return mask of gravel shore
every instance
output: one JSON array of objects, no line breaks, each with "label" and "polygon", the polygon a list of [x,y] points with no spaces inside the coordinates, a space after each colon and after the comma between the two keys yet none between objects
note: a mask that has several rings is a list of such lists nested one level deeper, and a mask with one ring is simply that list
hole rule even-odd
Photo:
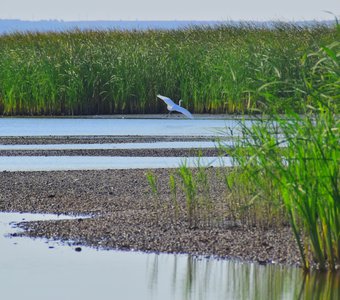
[{"label": "gravel shore", "polygon": [[[175,170],[161,169],[151,170],[157,179],[158,195],[156,200],[147,181],[148,170],[129,170],[48,171],[30,172],[0,172],[0,211],[67,214],[78,216],[75,220],[27,222],[19,224],[26,230],[23,234],[28,236],[49,238],[79,245],[85,245],[97,248],[146,251],[151,252],[183,253],[239,259],[246,261],[256,261],[264,264],[272,262],[294,265],[301,264],[297,247],[289,227],[283,225],[278,228],[261,228],[228,221],[224,226],[190,226],[185,212],[174,218],[173,210],[163,208],[171,206],[172,200],[169,185],[169,175]],[[123,143],[171,141],[214,141],[214,137],[189,137],[87,136],[51,137],[0,137],[0,144],[48,144]],[[86,155],[133,156],[197,156],[199,151],[204,156],[218,156],[218,149],[179,149],[85,150],[0,150],[0,156],[17,155]],[[217,179],[218,168],[208,168],[210,182],[210,198],[220,200],[225,198],[227,193],[224,183]],[[184,207],[185,197],[179,192],[178,202]]]},{"label": "gravel shore", "polygon": [[[0,137],[0,145],[41,145],[72,144],[111,144],[134,143],[178,142],[212,142],[216,141],[216,137],[203,136],[199,137],[153,136],[67,136],[47,136],[27,137],[23,136],[21,137]],[[0,156],[120,156],[143,157],[147,156],[162,157],[167,157],[172,156],[179,157],[202,156],[219,156],[219,151],[215,148],[165,149],[159,149],[154,149],[72,149],[44,150],[0,150]]]},{"label": "gravel shore", "polygon": [[[24,234],[33,237],[45,237],[81,245],[86,245],[98,248],[147,251],[149,252],[186,253],[197,255],[214,256],[266,263],[274,262],[293,265],[300,264],[297,248],[289,227],[273,228],[264,229],[236,224],[230,226],[205,228],[190,227],[186,219],[182,217],[175,219],[165,210],[157,206],[146,178],[147,170],[107,170],[103,171],[64,171],[42,172],[0,172],[0,211],[9,211],[67,214],[80,216],[89,215],[93,217],[84,219],[80,217],[74,220],[30,222],[20,224],[26,230]],[[171,196],[168,186],[170,170],[162,169],[152,170],[157,175],[159,190],[159,199],[164,203],[169,203]],[[215,181],[217,185],[210,188],[214,191],[212,197],[220,197],[225,194],[225,187]],[[209,171],[212,177],[216,175],[215,169],[211,167]]]},{"label": "gravel shore", "polygon": [[104,136],[28,136],[17,136],[13,137],[9,136],[0,136],[0,144],[7,145],[14,145],[21,144],[19,145],[40,144],[88,144],[119,143],[143,143],[166,142],[180,142],[185,141],[189,142],[196,141],[215,141],[217,137],[211,136],[108,136],[102,135]]},{"label": "gravel shore", "polygon": [[194,148],[190,149],[91,149],[69,150],[4,150],[0,151],[0,156],[117,156],[140,157],[186,157],[207,156],[211,157],[214,156],[218,156],[219,152],[217,149],[205,149]]}]

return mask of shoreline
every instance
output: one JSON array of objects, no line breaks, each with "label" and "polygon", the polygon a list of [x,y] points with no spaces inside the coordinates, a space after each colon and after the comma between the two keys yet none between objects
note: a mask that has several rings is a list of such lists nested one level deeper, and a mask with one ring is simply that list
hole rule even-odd
[{"label": "shoreline", "polygon": [[[63,144],[67,145],[72,144],[108,144],[141,143],[174,142],[214,142],[218,145],[217,141],[222,139],[212,136],[126,136],[76,136],[28,136],[10,137],[0,136],[0,145],[54,145]],[[49,150],[39,149],[25,150],[21,149],[15,150],[0,150],[0,156],[119,156],[144,157],[148,156],[159,157],[166,157],[173,156],[177,157],[204,156],[217,156],[221,153],[218,148],[203,148],[197,147],[195,148],[168,148],[132,149],[61,149]],[[223,140],[227,141],[231,139],[224,138]]]},{"label": "shoreline", "polygon": [[[102,249],[128,250],[148,252],[177,253],[182,253],[256,262],[261,264],[276,263],[299,266],[301,262],[297,247],[289,226],[280,226],[276,228],[261,228],[254,226],[246,226],[239,223],[229,223],[224,226],[190,227],[184,215],[176,218],[163,207],[158,207],[146,178],[147,169],[135,170],[72,171],[0,172],[0,178],[3,183],[0,188],[0,211],[7,211],[66,214],[75,215],[93,215],[88,219],[54,221],[22,222],[19,226],[25,229],[24,236],[47,238]],[[155,169],[154,173],[157,177],[161,202],[170,204],[171,198],[168,183],[170,174],[175,171],[164,169]],[[224,195],[223,186],[216,183],[211,196],[216,199]],[[209,168],[211,177],[216,176],[215,168]],[[183,197],[179,196],[179,201],[185,201]]]},{"label": "shoreline", "polygon": [[229,139],[224,137],[208,136],[163,136],[151,135],[147,136],[143,135],[124,135],[120,136],[114,135],[78,135],[58,136],[52,135],[50,136],[0,136],[0,144],[5,145],[35,145],[40,144],[44,145],[51,144],[87,144],[122,143],[143,143],[166,142],[182,142],[205,141],[214,141],[223,139],[224,141]]},{"label": "shoreline", "polygon": [[198,157],[202,156],[217,157],[219,153],[218,149],[208,149],[193,148],[189,149],[93,149],[71,150],[0,150],[0,157],[3,156],[109,156],[142,157]]},{"label": "shoreline", "polygon": [[[176,169],[153,169],[152,172],[157,180],[158,197],[155,197],[147,180],[148,169],[126,169],[121,170],[45,171],[30,171],[0,172],[0,212],[19,212],[67,214],[76,216],[89,215],[93,217],[83,219],[51,221],[23,222],[19,226],[26,230],[21,235],[46,238],[74,244],[93,247],[99,249],[108,249],[163,253],[183,253],[199,256],[218,257],[224,259],[232,259],[263,264],[274,263],[296,266],[301,265],[299,252],[289,226],[284,225],[268,228],[243,224],[239,221],[228,220],[215,224],[213,217],[209,224],[193,226],[189,223],[185,208],[186,199],[183,191],[179,190],[177,196],[180,209],[180,215],[174,215],[173,200],[169,185],[169,176],[176,173]],[[182,141],[216,141],[217,137],[197,136],[180,137],[166,136],[41,136],[37,137],[0,137],[0,143],[10,145],[109,143],[144,143]],[[197,149],[142,149],[42,150],[0,150],[0,156],[13,155],[67,155],[154,156],[196,156],[200,151],[202,155],[217,156],[220,152],[215,148]],[[209,179],[209,199],[223,204],[227,196],[227,190],[220,177],[220,168],[207,168]],[[221,207],[216,213],[222,215],[226,207]]]}]

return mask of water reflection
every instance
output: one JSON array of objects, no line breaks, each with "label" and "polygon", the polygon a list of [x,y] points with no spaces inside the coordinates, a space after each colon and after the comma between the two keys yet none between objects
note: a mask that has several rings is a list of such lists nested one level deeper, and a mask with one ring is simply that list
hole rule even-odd
[{"label": "water reflection", "polygon": [[149,254],[138,252],[106,251],[99,251],[83,246],[81,252],[74,251],[73,247],[68,247],[52,241],[36,240],[15,236],[6,239],[5,235],[19,231],[12,222],[54,219],[60,219],[56,216],[32,214],[0,213],[0,270],[1,294],[3,299],[67,300],[76,299],[129,299],[148,300],[152,299],[173,300],[264,299],[323,299],[327,300],[340,299],[340,275],[313,273],[305,277],[301,269],[296,268],[272,265],[265,266],[222,260],[194,257],[186,255],[156,254]]},{"label": "water reflection", "polygon": [[301,290],[299,294],[298,299],[302,299],[306,300],[313,299],[340,299],[340,275],[339,270],[337,274],[327,273],[317,273],[315,272],[304,277],[303,283],[301,287]]},{"label": "water reflection", "polygon": [[158,283],[166,271],[163,266],[172,265],[170,284],[172,288],[172,299],[184,299],[188,300],[205,299],[297,299],[340,299],[340,274],[322,273],[317,272],[306,274],[299,268],[276,265],[271,265],[263,266],[252,263],[244,263],[222,260],[200,258],[196,257],[179,255],[166,257],[161,255],[156,255],[149,263],[149,287],[153,299],[158,299],[161,294],[160,287]]}]

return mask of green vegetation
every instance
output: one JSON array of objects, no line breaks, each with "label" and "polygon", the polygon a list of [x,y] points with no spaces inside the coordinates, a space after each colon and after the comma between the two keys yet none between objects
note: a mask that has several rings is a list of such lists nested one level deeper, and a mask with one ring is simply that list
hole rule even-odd
[{"label": "green vegetation", "polygon": [[[269,199],[279,204],[283,203],[288,218],[299,247],[304,265],[306,269],[315,261],[321,269],[329,268],[334,269],[340,260],[340,192],[339,188],[340,178],[340,152],[339,148],[340,134],[340,123],[333,111],[327,106],[322,106],[315,111],[308,111],[303,117],[291,112],[287,119],[273,118],[267,123],[260,122],[249,129],[245,129],[243,139],[233,154],[239,166],[235,172],[236,180],[247,177],[247,183],[243,182],[262,203],[266,203]],[[273,135],[273,126],[281,128],[278,136]]]},{"label": "green vegetation", "polygon": [[[191,226],[193,218],[198,225],[205,215],[209,226],[222,225],[229,221],[238,221],[245,225],[268,226],[280,226],[289,223],[298,245],[305,271],[316,265],[320,269],[335,270],[340,264],[340,123],[339,115],[340,93],[340,42],[334,42],[327,46],[323,46],[318,50],[302,56],[302,65],[307,66],[303,74],[304,87],[295,86],[294,78],[285,84],[298,90],[308,101],[302,102],[299,115],[295,110],[296,106],[290,105],[300,99],[294,92],[287,99],[286,115],[279,115],[280,109],[270,104],[278,83],[267,84],[260,88],[269,106],[266,114],[261,114],[250,128],[241,122],[241,134],[238,138],[234,149],[224,149],[235,158],[235,168],[219,169],[220,178],[224,178],[227,189],[225,194],[220,194],[217,201],[211,195],[207,174],[211,171],[202,169],[190,170],[184,166],[180,167],[178,180],[181,184],[186,200],[184,210]],[[202,195],[204,200],[198,201]],[[210,204],[205,206],[199,203]],[[214,181],[216,187],[216,177]]]},{"label": "green vegetation", "polygon": [[187,218],[188,228],[194,228],[210,226],[210,221],[215,220],[211,216],[212,214],[217,212],[211,200],[211,195],[209,191],[209,177],[205,167],[200,166],[198,161],[197,168],[193,169],[187,167],[184,162],[177,170],[169,175],[169,184],[170,194],[169,201],[165,201],[165,199],[161,199],[160,187],[158,184],[157,177],[151,172],[147,172],[147,179],[152,191],[154,203],[155,207],[164,211],[175,224],[179,218]]},{"label": "green vegetation", "polygon": [[313,262],[317,263],[320,269],[328,268],[334,270],[340,261],[340,124],[338,107],[340,98],[340,43],[336,42],[327,47],[322,47],[319,51],[304,57],[306,59],[317,57],[319,59],[311,69],[309,74],[313,82],[306,80],[306,89],[301,91],[309,96],[315,106],[307,104],[302,116],[292,111],[283,117],[276,114],[268,115],[265,121],[260,121],[250,128],[243,127],[243,135],[240,139],[238,146],[233,154],[243,175],[248,179],[248,184],[253,185],[259,193],[276,201],[282,201],[299,248],[305,269],[308,269]]},{"label": "green vegetation", "polygon": [[[184,105],[195,113],[250,113],[255,109],[274,108],[282,112],[288,104],[296,109],[300,109],[305,101],[314,102],[305,91],[306,80],[310,81],[309,75],[306,71],[317,61],[317,57],[304,58],[303,54],[312,52],[334,40],[337,34],[336,29],[317,24],[311,28],[279,23],[272,29],[255,27],[246,23],[240,27],[223,26],[217,27],[194,27],[181,30],[159,31],[76,31],[61,33],[22,33],[0,36],[0,113],[7,115],[60,115],[130,113],[156,113],[165,111],[164,105],[155,98],[157,93],[165,94],[175,99],[185,99]],[[267,88],[263,87],[269,83],[273,83]]]}]

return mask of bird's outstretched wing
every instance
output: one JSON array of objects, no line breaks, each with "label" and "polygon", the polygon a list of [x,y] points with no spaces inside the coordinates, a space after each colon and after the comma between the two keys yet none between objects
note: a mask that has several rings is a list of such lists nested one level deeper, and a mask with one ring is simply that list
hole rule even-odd
[{"label": "bird's outstretched wing", "polygon": [[165,96],[159,95],[157,95],[157,97],[164,101],[167,105],[167,107],[170,112],[172,111],[176,111],[181,113],[188,117],[188,118],[193,119],[193,117],[191,113],[186,109],[182,107],[181,106],[176,104],[169,98]]},{"label": "bird's outstretched wing", "polygon": [[160,95],[157,95],[157,97],[164,101],[168,106],[172,108],[175,104],[170,98]]},{"label": "bird's outstretched wing", "polygon": [[191,113],[186,109],[176,104],[175,104],[172,109],[183,114],[188,117],[188,118],[193,119],[193,117]]}]

